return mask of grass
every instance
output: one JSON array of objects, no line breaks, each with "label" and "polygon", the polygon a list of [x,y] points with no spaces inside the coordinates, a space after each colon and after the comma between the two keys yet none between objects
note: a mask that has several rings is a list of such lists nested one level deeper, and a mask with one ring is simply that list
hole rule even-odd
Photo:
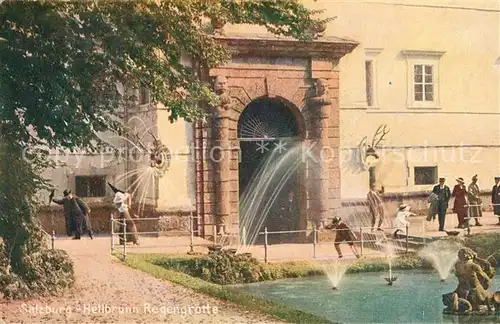
[{"label": "grass", "polygon": [[252,295],[227,286],[218,285],[213,283],[207,282],[180,272],[164,268],[153,263],[159,257],[163,258],[168,257],[179,257],[179,255],[175,256],[156,255],[152,254],[138,255],[130,254],[125,264],[133,268],[147,273],[159,279],[166,280],[178,284],[195,291],[201,293],[224,300],[229,301],[241,306],[244,306],[247,310],[259,312],[288,322],[297,323],[333,323],[322,317],[305,312],[274,302],[258,298]]}]

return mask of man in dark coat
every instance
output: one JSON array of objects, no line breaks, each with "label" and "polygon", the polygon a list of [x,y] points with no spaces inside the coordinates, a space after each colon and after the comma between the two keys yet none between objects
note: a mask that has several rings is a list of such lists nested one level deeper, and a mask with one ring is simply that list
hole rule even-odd
[{"label": "man in dark coat", "polygon": [[492,202],[494,213],[494,215],[498,217],[498,221],[497,225],[500,225],[500,177],[495,177],[495,184],[492,189]]},{"label": "man in dark coat", "polygon": [[86,229],[90,238],[93,239],[93,236],[88,215],[89,215],[90,210],[86,203],[80,198],[72,194],[71,190],[67,189],[63,191],[64,198],[60,199],[52,199],[53,202],[59,205],[63,205],[64,209],[64,213],[66,221],[66,225],[67,235],[70,236],[75,233],[74,239],[81,239],[81,236]]},{"label": "man in dark coat", "polygon": [[433,193],[438,196],[437,208],[438,208],[439,231],[444,231],[445,220],[446,212],[448,208],[448,204],[451,197],[451,193],[449,187],[445,185],[445,178],[440,178],[438,183],[433,189]]},{"label": "man in dark coat", "polygon": [[330,230],[334,230],[336,234],[334,244],[334,246],[338,254],[338,258],[342,258],[343,256],[342,252],[340,248],[340,243],[345,242],[349,245],[354,254],[358,258],[362,257],[358,252],[354,244],[356,239],[352,231],[345,222],[342,221],[340,217],[334,217],[331,224],[324,227]]}]

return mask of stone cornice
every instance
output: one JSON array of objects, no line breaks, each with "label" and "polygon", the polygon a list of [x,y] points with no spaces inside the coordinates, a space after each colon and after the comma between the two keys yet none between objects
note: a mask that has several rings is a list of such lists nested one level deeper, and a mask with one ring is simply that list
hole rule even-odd
[{"label": "stone cornice", "polygon": [[416,50],[406,49],[401,51],[401,52],[404,56],[411,57],[413,56],[418,57],[428,57],[439,58],[446,53],[445,51],[425,50]]},{"label": "stone cornice", "polygon": [[355,41],[351,40],[334,37],[323,37],[319,39],[311,41],[299,41],[289,37],[281,37],[265,35],[227,34],[214,37],[217,41],[227,46],[237,55],[279,56],[286,57],[307,57],[318,58],[339,59],[353,50],[359,43]]}]

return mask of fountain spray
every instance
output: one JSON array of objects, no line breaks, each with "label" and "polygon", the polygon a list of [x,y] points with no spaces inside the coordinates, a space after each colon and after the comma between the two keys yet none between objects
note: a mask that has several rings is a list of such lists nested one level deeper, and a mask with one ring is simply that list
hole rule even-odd
[{"label": "fountain spray", "polygon": [[458,259],[457,255],[462,245],[458,242],[446,241],[437,241],[429,244],[424,248],[420,251],[419,256],[423,258],[432,263],[433,266],[439,275],[440,282],[445,282],[452,268],[455,264]]},{"label": "fountain spray", "polygon": [[390,242],[386,244],[386,254],[388,259],[389,267],[389,276],[384,279],[388,282],[389,287],[390,286],[392,286],[395,281],[396,281],[398,277],[397,276],[393,276],[392,271],[392,260],[394,256],[394,248],[392,244]]}]

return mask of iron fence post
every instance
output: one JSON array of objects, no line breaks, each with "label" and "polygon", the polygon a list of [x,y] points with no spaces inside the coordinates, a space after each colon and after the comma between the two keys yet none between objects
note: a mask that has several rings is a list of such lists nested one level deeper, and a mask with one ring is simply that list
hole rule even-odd
[{"label": "iron fence post", "polygon": [[268,260],[268,232],[267,227],[265,227],[264,232],[265,237],[264,238],[264,243],[265,253],[264,260],[266,264]]},{"label": "iron fence post", "polygon": [[126,220],[127,219],[123,218],[123,251],[123,261],[126,261],[126,247],[127,243],[126,230]]},{"label": "iron fence post", "polygon": [[193,253],[194,251],[194,221],[193,214],[194,213],[190,212],[190,252]]},{"label": "iron fence post", "polygon": [[213,231],[214,245],[215,246],[217,242],[217,229],[215,224],[213,224],[212,227]]},{"label": "iron fence post", "polygon": [[316,259],[316,253],[317,237],[317,231],[316,226],[313,226],[313,259]]},{"label": "iron fence post", "polygon": [[467,234],[469,237],[471,233],[470,224],[470,219],[471,221],[470,214],[470,207],[469,205],[465,205],[467,206]]},{"label": "iron fence post", "polygon": [[363,229],[364,228],[360,227],[360,245],[361,243],[360,250],[360,256],[363,256],[363,250],[364,242],[363,233]]},{"label": "iron fence post", "polygon": [[55,230],[52,230],[51,243],[52,250],[56,249],[55,248],[55,241],[56,237],[55,234]]},{"label": "iron fence post", "polygon": [[242,231],[242,242],[245,247],[247,243],[246,228],[247,227],[243,226]]},{"label": "iron fence post", "polygon": [[111,254],[114,250],[114,215],[112,212],[110,216],[111,226]]},{"label": "iron fence post", "polygon": [[406,244],[406,253],[408,253],[409,235],[409,227],[410,226],[406,225],[406,236],[405,240]]}]

